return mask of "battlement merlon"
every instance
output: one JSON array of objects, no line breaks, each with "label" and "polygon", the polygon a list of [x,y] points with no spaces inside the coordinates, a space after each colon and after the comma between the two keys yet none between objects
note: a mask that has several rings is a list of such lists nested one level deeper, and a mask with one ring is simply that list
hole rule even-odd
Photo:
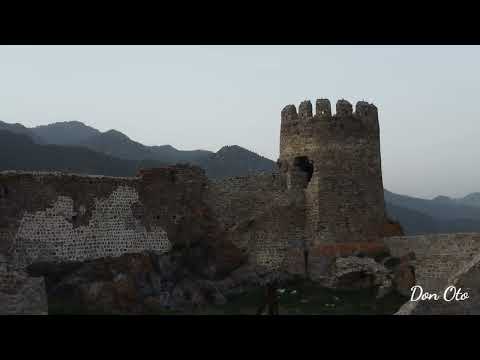
[{"label": "battlement merlon", "polygon": [[364,122],[366,126],[372,127],[378,130],[378,110],[376,106],[368,103],[364,101],[359,101],[356,105],[354,116]]},{"label": "battlement merlon", "polygon": [[298,120],[298,116],[297,111],[295,105],[286,105],[281,112],[281,122],[284,123],[293,122],[297,120]]},{"label": "battlement merlon", "polygon": [[311,118],[313,117],[312,104],[309,100],[305,100],[307,101],[303,101],[299,106],[299,118],[302,119],[306,119]]},{"label": "battlement merlon", "polygon": [[317,99],[316,102],[316,116],[321,118],[325,117],[327,118],[331,118],[332,114],[330,101],[327,99]]},{"label": "battlement merlon", "polygon": [[337,101],[336,106],[336,112],[335,116],[338,117],[347,117],[352,116],[353,111],[351,103],[346,100],[342,99]]}]

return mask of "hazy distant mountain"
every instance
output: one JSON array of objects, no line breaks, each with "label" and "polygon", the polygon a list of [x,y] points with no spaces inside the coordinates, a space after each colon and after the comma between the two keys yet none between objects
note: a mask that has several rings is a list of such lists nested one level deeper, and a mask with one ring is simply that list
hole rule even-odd
[{"label": "hazy distant mountain", "polygon": [[47,144],[68,145],[78,145],[87,139],[100,133],[100,131],[92,127],[86,125],[78,121],[67,121],[65,122],[59,122],[35,127],[30,129],[32,133],[43,139]]},{"label": "hazy distant mountain", "polygon": [[18,123],[14,124],[7,123],[0,121],[0,130],[5,130],[17,134],[25,135],[31,138],[34,142],[38,144],[42,144],[46,142],[40,137],[33,133],[32,130]]},{"label": "hazy distant mountain", "polygon": [[477,192],[469,194],[462,198],[452,198],[445,196],[438,196],[433,199],[433,201],[447,203],[455,205],[463,205],[473,207],[480,207],[480,192]]},{"label": "hazy distant mountain", "polygon": [[96,151],[100,152],[123,159],[136,160],[150,159],[157,160],[170,164],[179,163],[196,163],[206,158],[213,153],[209,151],[201,150],[186,151],[176,150],[172,145],[154,146],[146,146],[138,142],[132,140],[124,134],[115,130],[111,130],[104,133],[100,133],[83,141],[82,145]]},{"label": "hazy distant mountain", "polygon": [[438,233],[440,229],[438,221],[431,217],[427,215],[420,212],[399,206],[395,205],[390,202],[385,203],[387,215],[393,220],[400,222],[401,225],[406,235],[413,235],[433,233]]},{"label": "hazy distant mountain", "polygon": [[204,150],[179,150],[170,145],[164,145],[162,146],[154,146],[150,147],[152,151],[156,154],[157,158],[158,158],[170,163],[178,163],[189,162],[195,164],[207,158],[214,153],[210,151]]},{"label": "hazy distant mountain", "polygon": [[211,178],[220,178],[246,175],[261,172],[273,172],[277,170],[277,166],[275,162],[234,144],[233,146],[223,146],[218,152],[211,155],[209,157],[198,162],[198,165],[204,168],[207,175]]},{"label": "hazy distant mountain", "polygon": [[[387,213],[393,218],[398,220],[402,225],[407,235],[411,235],[431,233],[475,232],[480,232],[480,207],[470,205],[475,201],[475,196],[468,195],[464,198],[460,199],[454,199],[444,196],[438,196],[431,200],[412,197],[393,193],[385,190],[385,200]],[[466,199],[467,204],[462,202]]]},{"label": "hazy distant mountain", "polygon": [[[207,176],[214,178],[248,175],[257,172],[271,172],[276,171],[276,163],[259,155],[238,146],[225,146],[216,153],[205,151],[180,151],[170,146],[147,147],[130,139],[120,132],[113,130],[98,134],[88,139],[88,147],[68,145],[38,145],[29,136],[0,130],[0,170],[38,170],[65,171],[116,176],[133,176],[140,167],[156,167],[181,161],[194,163],[205,169]],[[166,157],[168,161],[154,160],[155,157],[162,158]]]},{"label": "hazy distant mountain", "polygon": [[170,145],[154,146],[146,146],[131,139],[126,135],[116,130],[111,130],[102,133],[96,129],[77,121],[66,121],[29,129],[19,124],[0,123],[6,130],[27,135],[37,143],[76,146],[81,146],[100,153],[119,159],[141,161],[139,160],[158,161],[165,164],[186,163],[194,164],[204,168],[208,176],[214,178],[221,178],[231,176],[239,176],[258,172],[275,171],[277,165],[273,161],[238,146],[225,146],[216,153],[204,150],[181,151]]},{"label": "hazy distant mountain", "polygon": [[271,172],[276,170],[276,163],[273,161],[236,145],[223,147],[216,153],[203,150],[183,151],[175,149],[172,145],[154,146],[146,146],[140,143],[134,141],[124,134],[115,130],[111,130],[104,133],[100,133],[83,141],[81,145],[87,147],[92,150],[122,159],[135,160],[142,160],[146,159],[159,161],[170,164],[181,163],[189,163],[197,165],[203,168],[208,176],[212,178],[220,178],[234,176],[239,176],[259,172]]},{"label": "hazy distant mountain", "polygon": [[166,165],[159,162],[151,161],[132,161],[114,158],[101,153],[98,153],[83,147],[55,145],[41,145],[34,143],[30,137],[20,134],[15,134],[9,131],[0,130],[0,170],[20,170],[43,171],[63,171],[84,174],[90,174],[114,176],[135,176],[139,168],[148,167],[157,167]]},{"label": "hazy distant mountain", "polygon": [[81,145],[95,151],[99,152],[119,158],[130,160],[134,160],[155,159],[156,157],[155,152],[148,147],[132,140],[127,136],[120,132],[115,130],[110,130],[106,132],[97,134],[84,140]]},{"label": "hazy distant mountain", "polygon": [[476,192],[477,193],[472,193],[462,198],[454,199],[458,202],[465,205],[476,207],[480,207],[480,193]]},{"label": "hazy distant mountain", "polygon": [[453,201],[450,197],[444,196],[438,196],[433,199],[432,200],[432,201],[445,203],[449,203]]},{"label": "hazy distant mountain", "polygon": [[[38,144],[81,146],[100,153],[119,159],[141,161],[158,161],[165,164],[186,163],[197,165],[205,169],[207,176],[214,178],[222,178],[232,176],[240,176],[260,172],[269,172],[276,171],[276,162],[236,145],[223,147],[216,153],[204,150],[185,151],[176,149],[172,145],[152,146],[146,146],[131,139],[126,135],[116,130],[111,130],[102,133],[96,129],[77,121],[66,121],[28,129],[20,124],[13,124],[1,123],[6,130],[21,134],[27,135]],[[52,166],[58,163],[52,162]]]},{"label": "hazy distant mountain", "polygon": [[431,200],[417,198],[403,195],[395,194],[385,190],[385,200],[398,206],[421,212],[434,218],[446,220],[469,219],[480,220],[480,208],[463,204],[456,201],[450,200],[446,197],[442,197]]},{"label": "hazy distant mountain", "polygon": [[35,143],[41,144],[72,145],[79,145],[87,147],[92,150],[123,159],[132,160],[140,160],[149,159],[158,160],[170,164],[182,162],[186,162],[195,163],[213,154],[213,152],[202,150],[185,151],[175,149],[172,145],[152,146],[146,146],[140,143],[134,141],[124,134],[116,130],[111,130],[103,133],[96,129],[78,121],[70,121],[60,122],[39,126],[32,128],[27,128],[20,124],[13,124],[5,123],[0,121],[0,130],[5,130],[20,134],[26,135],[33,139]]}]

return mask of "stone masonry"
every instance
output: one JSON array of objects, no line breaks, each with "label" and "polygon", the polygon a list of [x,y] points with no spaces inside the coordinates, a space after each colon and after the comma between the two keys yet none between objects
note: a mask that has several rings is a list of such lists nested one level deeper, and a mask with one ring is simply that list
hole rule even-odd
[{"label": "stone masonry", "polygon": [[411,264],[415,270],[415,284],[421,286],[425,292],[438,294],[442,297],[445,290],[450,286],[455,286],[469,292],[470,298],[464,301],[424,301],[415,302],[409,301],[399,310],[398,314],[480,314],[480,288],[477,283],[480,278],[480,233],[455,233],[453,234],[434,234],[414,236],[389,237],[383,240],[392,256],[401,257],[413,254]]},{"label": "stone masonry", "polygon": [[318,99],[314,115],[310,101],[302,102],[297,109],[292,105],[286,106],[281,113],[279,173],[209,181],[202,169],[184,165],[141,171],[136,178],[120,178],[54,173],[0,172],[0,253],[14,270],[24,271],[31,263],[82,261],[145,251],[167,252],[176,247],[189,247],[203,243],[216,250],[208,258],[210,268],[234,270],[243,256],[249,264],[271,272],[279,270],[292,274],[320,277],[329,263],[339,256],[381,252],[385,248],[382,240],[386,219],[384,206],[377,107],[360,101],[355,108],[345,100],[338,101],[333,116],[328,99]]}]

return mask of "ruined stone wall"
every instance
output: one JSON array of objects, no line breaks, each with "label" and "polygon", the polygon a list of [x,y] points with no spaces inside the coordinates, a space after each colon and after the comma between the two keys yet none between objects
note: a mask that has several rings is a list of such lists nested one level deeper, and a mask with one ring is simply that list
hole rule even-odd
[{"label": "ruined stone wall", "polygon": [[[303,193],[287,190],[283,178],[276,174],[260,174],[255,176],[229,178],[210,182],[207,202],[221,225],[233,243],[247,253],[251,263],[270,271],[288,267],[303,273],[303,264],[295,264],[298,258],[292,259],[288,254],[297,254],[292,249],[302,249],[304,238],[305,207]],[[303,261],[303,252],[300,260]]]},{"label": "ruined stone wall", "polygon": [[[454,295],[451,289],[438,293],[441,297],[441,301],[427,301],[407,302],[400,308],[396,314],[401,315],[480,315],[480,287],[478,286],[480,279],[480,254],[477,254],[474,258],[448,279],[448,285],[455,287],[455,289],[460,290],[462,294],[468,294],[468,298],[466,297],[460,300],[451,300]],[[446,299],[451,301],[445,301],[444,295]]]},{"label": "ruined stone wall", "polygon": [[15,264],[26,266],[37,261],[81,261],[110,256],[118,256],[123,253],[147,250],[166,251],[170,246],[166,231],[158,226],[147,230],[135,213],[142,205],[139,200],[138,190],[139,180],[101,177],[88,177],[35,173],[17,173],[7,172],[0,175],[0,182],[7,195],[1,200],[2,227],[3,233],[10,233],[11,255]]},{"label": "ruined stone wall", "polygon": [[0,185],[2,189],[0,201],[0,251],[12,263],[21,268],[35,262],[52,262],[81,261],[111,256],[115,257],[125,253],[135,253],[147,250],[166,253],[172,246],[171,239],[178,238],[180,242],[183,236],[179,227],[186,222],[192,221],[192,213],[201,206],[202,191],[205,179],[201,171],[188,167],[178,167],[146,172],[135,178],[120,178],[49,173],[0,172]]},{"label": "ruined stone wall", "polygon": [[0,202],[0,252],[11,264],[22,271],[31,264],[42,262],[76,262],[146,251],[167,252],[173,247],[191,247],[201,243],[213,250],[206,258],[216,267],[238,266],[239,257],[234,248],[241,248],[253,263],[269,268],[279,267],[285,259],[286,247],[302,244],[304,232],[304,205],[301,198],[286,190],[280,177],[274,174],[261,174],[255,177],[233,178],[210,183],[201,169],[187,166],[144,170],[136,178],[118,178],[54,173],[0,172],[1,197]]},{"label": "ruined stone wall", "polygon": [[221,224],[227,229],[239,224],[246,220],[255,218],[263,213],[266,209],[274,204],[283,205],[287,205],[289,200],[281,177],[277,174],[258,174],[253,176],[235,177],[211,181],[208,187],[208,203]]},{"label": "ruined stone wall", "polygon": [[173,248],[188,249],[192,256],[186,263],[210,273],[224,274],[239,266],[245,257],[253,264],[271,271],[282,269],[295,274],[313,273],[321,275],[326,265],[339,254],[382,251],[379,245],[386,221],[384,207],[377,108],[364,102],[358,102],[354,113],[350,104],[343,100],[337,102],[336,114],[332,115],[329,100],[317,100],[315,116],[310,101],[300,104],[298,113],[292,104],[283,109],[281,119],[279,173],[231,178],[210,182],[201,169],[189,166],[176,166],[142,171],[136,178],[120,178],[44,173],[0,172],[0,253],[7,257],[9,262],[21,269],[35,262],[82,261],[148,250],[166,252]]},{"label": "ruined stone wall", "polygon": [[[211,217],[203,201],[207,180],[202,169],[188,166],[176,166],[142,171],[137,178],[120,178],[97,176],[84,176],[60,173],[22,172],[7,171],[0,174],[0,313],[11,314],[34,314],[47,312],[45,285],[43,279],[29,276],[29,266],[33,264],[75,262],[111,257],[118,257],[124,254],[151,251],[158,253],[168,252],[175,245],[182,247],[199,241],[210,242]],[[233,252],[220,241],[220,250],[212,251],[209,256],[219,263],[227,263],[225,252]]]},{"label": "ruined stone wall", "polygon": [[416,258],[411,263],[415,267],[416,283],[420,285],[427,291],[442,290],[452,276],[468,264],[480,251],[480,233],[458,233],[454,234],[436,234],[413,236],[391,237],[383,239],[385,244],[393,256],[400,257],[413,252]]},{"label": "ruined stone wall", "polygon": [[[289,105],[282,110],[281,121],[280,150],[279,166],[289,188],[303,187],[305,192],[307,216],[307,238],[313,242],[309,245],[361,241],[377,241],[380,237],[385,219],[381,166],[379,130],[377,108],[364,102],[357,102],[355,112],[346,100],[337,101],[336,114],[332,115],[329,100],[319,99],[316,104],[316,112],[314,116],[310,100],[300,103],[298,114],[294,105]],[[313,166],[313,172],[309,181],[302,178],[302,156]]]}]

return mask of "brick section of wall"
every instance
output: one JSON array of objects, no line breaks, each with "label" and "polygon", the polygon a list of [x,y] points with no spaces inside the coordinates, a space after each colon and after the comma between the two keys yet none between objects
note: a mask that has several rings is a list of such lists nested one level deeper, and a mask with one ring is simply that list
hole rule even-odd
[{"label": "brick section of wall", "polygon": [[[201,168],[187,166],[177,166],[143,171],[135,178],[122,178],[54,173],[28,172],[0,172],[2,195],[0,202],[0,253],[21,268],[36,261],[81,261],[110,256],[119,256],[124,253],[136,253],[148,250],[163,252],[168,251],[175,242],[184,242],[195,236],[195,231],[203,234],[203,217],[208,212],[203,200],[207,180]],[[189,233],[185,233],[185,227],[189,227]]]},{"label": "brick section of wall", "polygon": [[150,224],[148,230],[141,219],[134,217],[140,208],[145,213],[145,208],[140,202],[138,190],[142,185],[141,179],[132,179],[34,173],[17,173],[7,172],[0,174],[0,183],[7,193],[0,201],[0,213],[2,220],[2,233],[7,235],[2,240],[10,251],[7,255],[19,267],[27,266],[36,261],[81,261],[109,256],[119,256],[124,253],[132,253],[150,250],[163,252],[168,251],[171,246],[166,231],[156,224]]}]

